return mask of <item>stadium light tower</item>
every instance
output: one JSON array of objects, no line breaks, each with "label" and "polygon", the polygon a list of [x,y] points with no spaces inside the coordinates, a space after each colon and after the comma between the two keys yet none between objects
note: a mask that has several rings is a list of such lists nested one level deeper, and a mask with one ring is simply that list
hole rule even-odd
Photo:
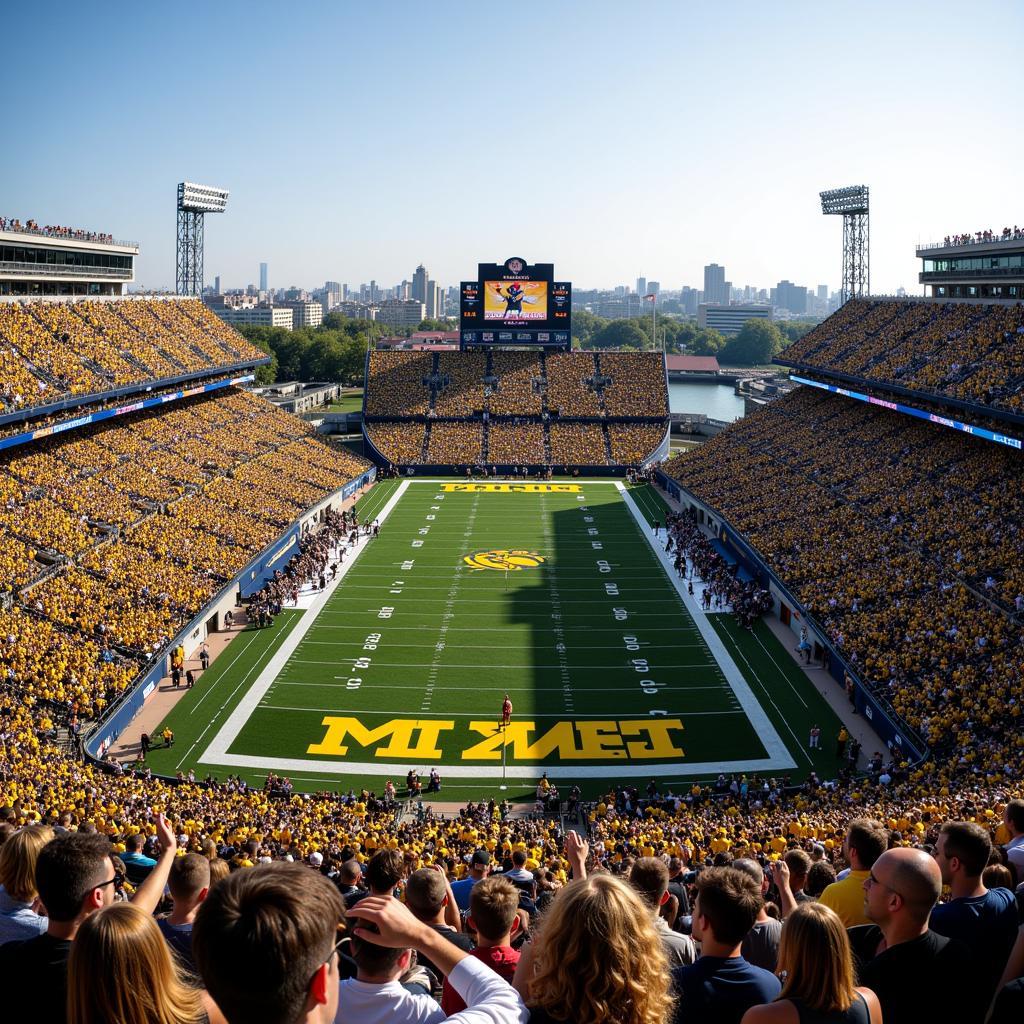
[{"label": "stadium light tower", "polygon": [[823,215],[841,215],[843,219],[843,262],[841,295],[842,303],[853,297],[861,297],[870,294],[869,251],[869,188],[864,185],[858,185],[820,192]]},{"label": "stadium light tower", "polygon": [[176,294],[200,296],[203,288],[204,262],[204,214],[209,213],[221,213],[225,211],[229,192],[223,189],[186,182],[177,185],[177,240],[176,263]]}]

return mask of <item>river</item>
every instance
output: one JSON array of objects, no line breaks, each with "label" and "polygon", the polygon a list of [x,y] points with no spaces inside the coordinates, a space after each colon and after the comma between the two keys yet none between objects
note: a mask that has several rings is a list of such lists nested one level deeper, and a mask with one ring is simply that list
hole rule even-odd
[{"label": "river", "polygon": [[722,384],[677,382],[669,381],[670,410],[674,413],[702,413],[711,418],[731,422],[744,416],[744,400],[734,394],[733,386]]}]

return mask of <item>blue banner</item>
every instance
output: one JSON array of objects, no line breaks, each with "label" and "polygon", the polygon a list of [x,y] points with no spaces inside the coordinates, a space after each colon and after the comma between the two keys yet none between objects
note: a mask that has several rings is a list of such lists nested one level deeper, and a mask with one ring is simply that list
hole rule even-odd
[{"label": "blue banner", "polygon": [[187,388],[78,417],[0,439],[0,450],[18,446],[77,428],[182,399],[253,381],[255,376],[252,373],[191,388]]},{"label": "blue banner", "polygon": [[1020,450],[1024,445],[1021,439],[991,431],[985,428],[955,420],[896,402],[885,400],[865,394],[796,375],[790,373],[790,379],[795,382],[810,386],[894,411],[930,422]]}]

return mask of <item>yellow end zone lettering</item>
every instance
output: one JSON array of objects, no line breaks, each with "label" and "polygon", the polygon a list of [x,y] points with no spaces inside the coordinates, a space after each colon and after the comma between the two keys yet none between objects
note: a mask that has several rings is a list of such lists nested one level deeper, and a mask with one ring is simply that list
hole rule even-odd
[{"label": "yellow end zone lettering", "polygon": [[[658,718],[654,719],[557,721],[541,732],[534,721],[512,721],[505,729],[496,721],[469,721],[468,729],[484,738],[458,753],[462,761],[499,761],[503,747],[509,748],[511,761],[543,761],[553,756],[562,761],[678,760],[686,756],[671,734],[684,729],[681,718]],[[442,733],[454,730],[456,722],[449,720],[394,719],[369,728],[353,717],[327,716],[321,720],[326,729],[323,740],[306,748],[308,754],[343,757],[350,751],[346,740],[362,749],[373,748],[373,757],[413,761],[440,760],[445,753],[438,745]]]},{"label": "yellow end zone lettering", "polygon": [[441,485],[441,490],[445,492],[480,493],[575,493],[580,492],[581,486],[577,484],[533,483],[446,483]]},{"label": "yellow end zone lettering", "polygon": [[[454,721],[434,720],[391,720],[375,728],[366,728],[357,718],[328,716],[321,721],[327,730],[323,740],[307,747],[307,753],[331,756],[344,756],[349,748],[342,742],[348,737],[358,746],[365,748],[390,737],[390,742],[385,746],[379,746],[373,752],[375,757],[408,759],[413,761],[442,758],[443,753],[437,746],[440,732],[455,729]],[[413,734],[417,732],[419,736],[414,745]]]}]

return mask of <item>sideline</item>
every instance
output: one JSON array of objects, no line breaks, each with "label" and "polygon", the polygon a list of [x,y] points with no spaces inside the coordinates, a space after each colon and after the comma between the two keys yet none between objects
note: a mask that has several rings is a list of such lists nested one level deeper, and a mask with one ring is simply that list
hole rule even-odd
[{"label": "sideline", "polygon": [[[228,754],[228,750],[267,691],[271,688],[290,657],[313,624],[324,606],[368,544],[372,543],[372,536],[363,536],[358,539],[355,553],[339,567],[338,574],[312,602],[309,607],[267,664],[251,688],[241,699],[199,760],[201,763],[224,764],[248,767],[252,760]],[[403,481],[394,491],[387,503],[374,518],[383,523],[407,489],[409,481]]]}]

